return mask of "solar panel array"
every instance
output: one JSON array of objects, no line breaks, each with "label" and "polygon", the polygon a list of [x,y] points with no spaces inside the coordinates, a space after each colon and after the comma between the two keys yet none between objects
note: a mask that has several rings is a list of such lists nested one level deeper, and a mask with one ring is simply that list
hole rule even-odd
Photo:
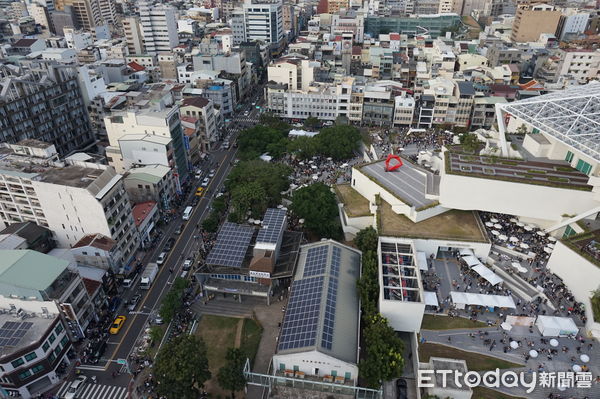
[{"label": "solar panel array", "polygon": [[243,263],[251,240],[254,232],[254,227],[243,226],[229,222],[225,222],[219,232],[216,243],[206,259],[206,264],[230,267],[241,267]]},{"label": "solar panel array", "polygon": [[316,247],[310,248],[307,252],[303,276],[304,278],[313,276],[323,274],[327,265],[327,258],[329,246],[327,245],[323,245]]},{"label": "solar panel array", "polygon": [[286,215],[286,211],[281,209],[269,208],[266,212],[263,220],[262,227],[259,231],[256,242],[272,243],[275,244],[279,241],[280,237],[283,232],[285,219]]},{"label": "solar panel array", "polygon": [[318,327],[320,306],[323,289],[324,276],[317,276],[295,281],[293,285],[281,332],[278,348],[282,350],[306,347],[315,345]]},{"label": "solar panel array", "polygon": [[9,346],[17,346],[20,341],[26,334],[33,324],[34,323],[28,322],[20,322],[7,321],[0,329],[0,347]]},{"label": "solar panel array", "polygon": [[338,279],[332,275],[329,280],[326,302],[324,318],[321,346],[330,350],[332,349],[336,306],[338,283]]}]

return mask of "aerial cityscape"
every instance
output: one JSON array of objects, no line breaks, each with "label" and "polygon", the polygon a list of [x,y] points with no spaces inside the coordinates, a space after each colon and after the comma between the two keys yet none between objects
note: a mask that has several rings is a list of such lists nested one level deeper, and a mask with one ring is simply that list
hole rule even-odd
[{"label": "aerial cityscape", "polygon": [[0,398],[90,399],[600,399],[600,0],[0,0]]}]

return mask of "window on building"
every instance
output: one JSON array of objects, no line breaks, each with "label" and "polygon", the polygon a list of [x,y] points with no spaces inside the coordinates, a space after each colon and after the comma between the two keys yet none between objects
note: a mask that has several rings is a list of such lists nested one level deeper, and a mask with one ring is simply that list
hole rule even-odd
[{"label": "window on building", "polygon": [[569,226],[567,226],[564,233],[562,238],[565,239],[576,234],[575,230]]},{"label": "window on building", "polygon": [[26,370],[18,375],[19,379],[24,380],[31,376],[32,375],[30,370]]},{"label": "window on building", "polygon": [[40,364],[31,368],[32,373],[35,374],[36,374],[44,370],[44,366]]},{"label": "window on building", "polygon": [[571,163],[574,157],[574,154],[570,151],[567,151],[567,153],[565,159],[566,161],[570,163],[570,161]]},{"label": "window on building", "polygon": [[11,362],[11,365],[15,368],[16,368],[24,364],[26,362],[22,359],[24,358],[19,358]]},{"label": "window on building", "polygon": [[26,355],[25,356],[25,360],[28,361],[29,361],[33,360],[37,358],[37,354],[34,352],[32,352]]},{"label": "window on building", "polygon": [[587,175],[591,172],[592,166],[588,163],[580,159],[577,163],[576,169]]},{"label": "window on building", "polygon": [[64,329],[64,328],[62,324],[63,323],[58,323],[58,324],[55,329],[55,332],[58,336]]},{"label": "window on building", "polygon": [[69,340],[67,336],[65,336],[60,342],[61,346],[63,346],[63,347],[67,344]]},{"label": "window on building", "polygon": [[56,338],[57,337],[53,334],[55,333],[51,333],[49,337],[48,338],[48,339],[51,345],[55,340]]},{"label": "window on building", "polygon": [[47,352],[50,347],[50,344],[46,341],[42,346],[43,351],[46,352]]}]

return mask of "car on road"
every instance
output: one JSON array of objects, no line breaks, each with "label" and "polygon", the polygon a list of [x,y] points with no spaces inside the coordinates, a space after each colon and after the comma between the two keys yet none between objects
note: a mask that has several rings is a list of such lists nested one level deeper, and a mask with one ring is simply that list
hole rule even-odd
[{"label": "car on road", "polygon": [[209,178],[213,178],[215,175],[216,171],[215,169],[211,169],[208,176]]},{"label": "car on road", "polygon": [[140,295],[142,294],[136,294],[130,299],[128,303],[127,308],[130,311],[134,311],[136,308],[142,296]]},{"label": "car on road", "polygon": [[126,318],[125,316],[119,315],[115,320],[111,326],[110,330],[109,328],[109,333],[114,335],[119,333],[125,322]]},{"label": "car on road", "polygon": [[193,259],[189,258],[185,260],[183,264],[183,270],[186,271],[190,269],[193,263]]},{"label": "car on road", "polygon": [[171,237],[167,242],[164,247],[163,249],[165,252],[169,252],[173,247],[176,241],[174,237]]},{"label": "car on road", "polygon": [[230,147],[230,143],[227,141],[226,140],[223,144],[223,148],[225,149],[229,149]]},{"label": "car on road", "polygon": [[163,319],[159,316],[157,316],[154,320],[154,324],[157,325],[162,325],[164,323]]},{"label": "car on road", "polygon": [[196,191],[195,195],[199,197],[203,196],[204,191],[204,187],[198,187]]},{"label": "car on road", "polygon": [[249,111],[245,111],[244,114],[244,116],[248,116],[249,115]]},{"label": "car on road", "polygon": [[195,173],[195,179],[200,179],[202,175],[202,173],[203,172],[199,171]]},{"label": "car on road", "polygon": [[87,376],[80,375],[73,381],[71,383],[64,397],[66,399],[76,399],[77,396],[81,391],[87,380]]},{"label": "car on road", "polygon": [[161,252],[158,257],[156,261],[156,262],[158,265],[162,265],[164,262],[167,256],[167,253],[165,252]]},{"label": "car on road", "polygon": [[181,234],[182,230],[182,226],[180,225],[179,225],[174,232],[174,234],[178,235]]},{"label": "car on road", "polygon": [[201,187],[207,187],[210,181],[211,180],[207,177],[206,179],[205,177],[201,184]]},{"label": "car on road", "polygon": [[396,398],[399,399],[408,399],[407,388],[407,384],[406,380],[402,379],[397,379],[396,382]]}]

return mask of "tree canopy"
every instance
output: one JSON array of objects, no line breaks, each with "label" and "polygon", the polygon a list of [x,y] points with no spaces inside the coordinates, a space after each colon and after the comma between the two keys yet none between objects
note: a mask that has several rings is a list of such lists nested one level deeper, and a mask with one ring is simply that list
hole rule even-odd
[{"label": "tree canopy", "polygon": [[285,152],[287,141],[287,132],[263,125],[257,125],[241,132],[237,140],[239,151],[239,155],[240,159],[245,160],[255,159],[265,153],[269,153],[272,157],[277,158],[281,157]]},{"label": "tree canopy", "polygon": [[379,388],[382,382],[391,380],[395,378],[401,377],[404,366],[403,352],[404,348],[404,343],[394,330],[388,323],[387,319],[377,312],[364,318],[366,325],[363,329],[364,340],[367,344],[366,353],[359,363],[359,368],[362,378],[364,378],[368,386],[374,388]]},{"label": "tree canopy", "polygon": [[194,335],[189,335],[185,334],[174,338],[163,347],[158,354],[153,367],[153,373],[158,383],[157,388],[158,393],[170,399],[194,399],[199,397],[203,384],[212,377],[209,369],[206,346],[202,339]]},{"label": "tree canopy", "polygon": [[379,296],[378,269],[378,265],[376,252],[372,251],[363,252],[362,261],[362,271],[361,276],[357,283],[358,291],[363,310],[363,314],[367,317],[370,315],[377,313],[377,304]]},{"label": "tree canopy", "polygon": [[317,139],[305,136],[302,136],[297,138],[290,140],[287,148],[290,153],[295,153],[298,158],[303,159],[307,159],[311,158],[319,153],[319,143]]},{"label": "tree canopy", "polygon": [[248,211],[255,217],[259,217],[263,214],[267,207],[272,207],[278,205],[281,201],[281,192],[287,190],[289,186],[289,176],[291,172],[291,168],[287,165],[276,163],[270,163],[259,160],[252,160],[250,161],[240,162],[231,172],[226,183],[226,187],[231,193],[231,201],[232,209],[228,220],[239,223],[244,220]]},{"label": "tree canopy", "polygon": [[376,230],[372,226],[368,226],[357,233],[353,243],[363,252],[370,251],[377,251],[378,243],[378,234]]},{"label": "tree canopy", "polygon": [[461,143],[463,150],[464,150],[471,153],[475,153],[481,144],[478,139],[476,135],[472,133],[464,133],[459,136],[460,145]]},{"label": "tree canopy", "polygon": [[319,127],[320,126],[320,122],[318,118],[311,116],[304,121],[304,127],[308,128],[309,129],[315,129]]},{"label": "tree canopy", "polygon": [[322,129],[318,135],[314,137],[318,142],[318,152],[324,156],[331,157],[336,160],[345,160],[353,157],[355,153],[360,147],[361,135],[358,129],[349,125],[337,125]]},{"label": "tree canopy", "polygon": [[296,191],[293,196],[291,209],[300,218],[304,218],[304,226],[321,237],[333,238],[336,239],[341,238],[341,229],[336,198],[327,185],[319,182],[302,188]]},{"label": "tree canopy", "polygon": [[224,389],[231,391],[231,398],[235,399],[235,391],[240,391],[245,387],[246,381],[243,372],[246,357],[241,349],[237,348],[228,348],[226,356],[226,364],[219,369],[217,377],[219,385]]},{"label": "tree canopy", "polygon": [[182,301],[184,290],[189,286],[189,281],[185,279],[179,277],[175,279],[171,288],[163,300],[160,307],[159,312],[160,315],[166,323],[169,323],[173,318],[182,305]]}]

